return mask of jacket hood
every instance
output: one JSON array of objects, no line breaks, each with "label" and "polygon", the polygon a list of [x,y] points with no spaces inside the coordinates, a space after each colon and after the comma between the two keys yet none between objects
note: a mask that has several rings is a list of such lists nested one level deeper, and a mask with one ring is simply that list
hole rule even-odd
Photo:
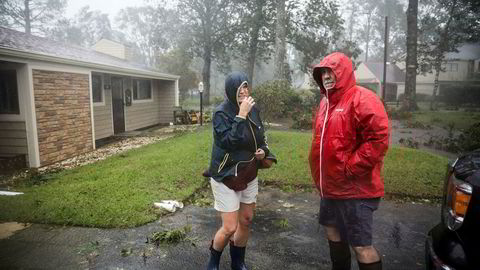
[{"label": "jacket hood", "polygon": [[233,72],[229,74],[228,74],[225,80],[225,94],[228,100],[237,108],[238,108],[237,95],[238,88],[245,82],[249,83],[248,78],[246,74],[242,72]]},{"label": "jacket hood", "polygon": [[328,92],[334,92],[337,96],[337,92],[342,93],[347,90],[356,85],[356,80],[354,74],[352,62],[349,57],[342,53],[335,52],[325,57],[319,64],[314,66],[313,71],[313,77],[320,88],[322,94],[327,93],[323,86],[323,82],[321,76],[321,70],[327,68],[331,69],[334,73],[336,78],[336,82],[334,88]]}]

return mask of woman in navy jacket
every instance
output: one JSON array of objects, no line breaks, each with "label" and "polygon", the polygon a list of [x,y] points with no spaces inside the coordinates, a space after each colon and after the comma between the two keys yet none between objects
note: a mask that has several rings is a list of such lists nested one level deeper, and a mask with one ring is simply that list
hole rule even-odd
[{"label": "woman in navy jacket", "polygon": [[[214,139],[210,166],[208,172],[215,201],[214,206],[216,210],[220,212],[222,220],[222,227],[217,231],[210,247],[211,254],[207,270],[218,269],[221,253],[230,240],[230,251],[232,263],[232,269],[247,269],[244,262],[246,247],[249,235],[249,226],[252,220],[258,191],[258,180],[256,176],[258,169],[272,162],[276,162],[276,158],[269,150],[264,134],[264,128],[253,98],[249,96],[248,79],[244,73],[238,72],[233,72],[226,77],[225,84],[226,99],[215,110],[213,114],[213,135]],[[237,181],[243,177],[248,178]]]}]

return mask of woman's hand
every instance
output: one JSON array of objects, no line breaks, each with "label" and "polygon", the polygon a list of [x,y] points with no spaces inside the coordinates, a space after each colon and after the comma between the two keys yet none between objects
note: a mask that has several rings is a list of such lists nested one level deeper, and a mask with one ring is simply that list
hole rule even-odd
[{"label": "woman's hand", "polygon": [[263,160],[265,157],[265,153],[263,149],[259,148],[255,153],[256,159],[259,160]]},{"label": "woman's hand", "polygon": [[251,109],[255,104],[255,103],[253,98],[249,96],[250,97],[245,98],[243,102],[241,103],[239,111],[239,116],[246,118]]}]

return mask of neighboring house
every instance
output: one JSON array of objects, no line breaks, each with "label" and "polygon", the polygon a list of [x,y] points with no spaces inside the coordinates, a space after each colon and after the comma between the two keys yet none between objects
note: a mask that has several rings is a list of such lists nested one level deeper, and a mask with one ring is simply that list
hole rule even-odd
[{"label": "neighboring house", "polygon": [[[365,87],[377,93],[380,98],[382,95],[383,67],[384,67],[383,63],[373,62],[367,62],[365,63],[361,63],[357,68],[355,72],[356,81],[358,85]],[[405,73],[397,66],[395,64],[387,63],[386,76],[387,85],[386,85],[384,101],[396,101],[400,91],[404,91]]]},{"label": "neighboring house", "polygon": [[101,52],[80,47],[52,41],[47,39],[0,27],[0,157],[19,155],[24,155],[28,167],[40,167],[78,155],[95,149],[95,141],[115,134],[163,123],[173,122],[173,108],[178,105],[178,76],[166,74],[124,60],[127,53],[121,44],[103,40],[96,46]]},{"label": "neighboring house", "polygon": [[[445,71],[441,71],[439,75],[439,90],[446,86],[454,84],[454,85],[463,84],[473,84],[480,85],[480,43],[473,44],[472,43],[462,45],[458,48],[458,52],[453,52],[445,54],[445,63],[442,65]],[[435,70],[432,73],[420,74],[416,76],[416,93],[428,96],[432,96],[433,94],[434,81],[435,77]],[[403,62],[397,64],[403,70],[405,70],[405,63]],[[404,93],[404,89],[400,89],[399,93]],[[440,91],[437,92],[439,95]]]}]

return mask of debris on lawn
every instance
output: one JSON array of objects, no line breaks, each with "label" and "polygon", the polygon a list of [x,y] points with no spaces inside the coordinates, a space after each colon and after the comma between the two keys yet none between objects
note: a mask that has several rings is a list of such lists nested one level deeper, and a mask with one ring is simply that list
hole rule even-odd
[{"label": "debris on lawn", "polygon": [[0,195],[7,196],[13,196],[25,194],[22,192],[18,192],[4,191],[0,191]]},{"label": "debris on lawn", "polygon": [[98,256],[98,252],[96,252],[99,246],[99,242],[97,241],[91,241],[89,242],[84,244],[78,247],[77,252],[79,254],[86,255],[90,255],[94,257]]},{"label": "debris on lawn", "polygon": [[286,208],[290,208],[294,207],[294,204],[292,204],[287,202],[282,205],[282,206]]},{"label": "debris on lawn", "polygon": [[288,221],[289,220],[285,218],[283,219],[273,221],[273,224],[277,227],[281,229],[285,229],[289,227],[290,226]]},{"label": "debris on lawn", "polygon": [[164,209],[172,213],[176,211],[177,207],[178,208],[182,209],[184,206],[184,204],[175,200],[163,200],[160,202],[155,202],[154,205],[157,209],[158,208]]},{"label": "debris on lawn", "polygon": [[191,230],[191,225],[187,225],[181,228],[169,230],[158,232],[154,232],[150,238],[147,238],[147,242],[154,243],[157,247],[161,244],[175,244],[186,240],[187,239],[187,235]]},{"label": "debris on lawn", "polygon": [[123,248],[121,251],[121,253],[122,257],[126,257],[132,254],[132,248]]}]

